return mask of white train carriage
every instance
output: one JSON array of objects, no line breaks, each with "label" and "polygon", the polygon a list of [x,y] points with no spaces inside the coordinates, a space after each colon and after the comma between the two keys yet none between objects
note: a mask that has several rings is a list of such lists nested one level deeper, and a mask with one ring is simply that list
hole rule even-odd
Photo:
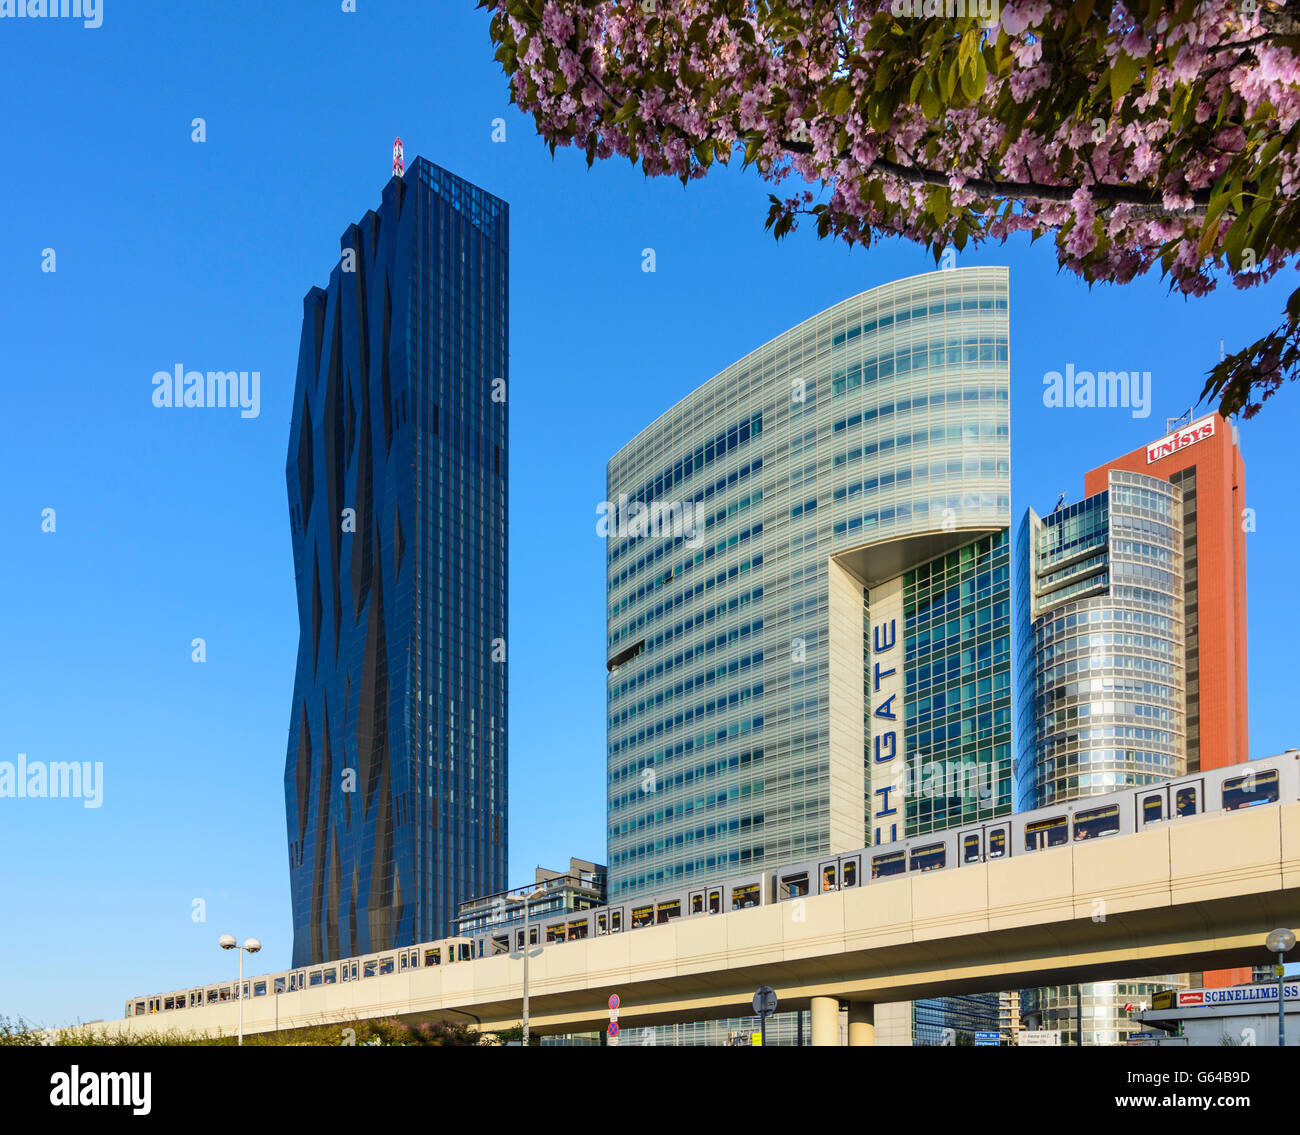
[{"label": "white train carriage", "polygon": [[[1203,816],[1300,799],[1300,750],[1293,749],[1272,757],[976,823],[964,824],[949,830],[710,883],[590,909],[555,913],[528,925],[529,946],[546,946],[666,924],[682,917],[703,917],[874,884],[912,873],[957,868],[1152,828],[1165,823],[1194,821]],[[126,1017],[194,1008],[238,999],[286,993],[523,950],[525,930],[521,923],[469,937],[450,938],[266,976],[135,999],[126,1003]]]}]

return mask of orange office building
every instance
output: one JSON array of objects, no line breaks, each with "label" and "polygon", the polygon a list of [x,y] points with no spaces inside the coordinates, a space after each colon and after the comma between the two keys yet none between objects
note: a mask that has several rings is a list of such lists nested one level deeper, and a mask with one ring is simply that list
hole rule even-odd
[{"label": "orange office building", "polygon": [[[1248,714],[1245,539],[1248,520],[1244,498],[1244,466],[1234,426],[1216,412],[1192,421],[1172,423],[1168,435],[1087,473],[1084,490],[1089,496],[1106,490],[1110,470],[1144,474],[1169,481],[1183,491],[1187,772],[1214,769],[1248,760]],[[1205,973],[1205,985],[1222,986],[1252,981],[1252,971],[1247,968]]]}]

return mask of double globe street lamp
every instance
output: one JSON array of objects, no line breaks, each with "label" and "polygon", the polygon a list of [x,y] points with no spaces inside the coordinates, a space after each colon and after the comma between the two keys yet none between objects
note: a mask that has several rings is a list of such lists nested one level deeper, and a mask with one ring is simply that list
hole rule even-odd
[{"label": "double globe street lamp", "polygon": [[236,989],[236,997],[239,1005],[238,1028],[238,1045],[242,1046],[242,1019],[243,993],[242,968],[243,956],[245,952],[252,954],[258,952],[262,948],[260,941],[255,938],[247,938],[241,947],[234,936],[229,934],[223,934],[219,939],[219,945],[224,950],[239,949],[238,983]]}]

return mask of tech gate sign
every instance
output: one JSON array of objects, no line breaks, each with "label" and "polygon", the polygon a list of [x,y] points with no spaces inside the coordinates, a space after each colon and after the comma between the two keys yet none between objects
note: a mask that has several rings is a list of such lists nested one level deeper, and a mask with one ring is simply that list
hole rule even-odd
[{"label": "tech gate sign", "polygon": [[903,579],[898,577],[870,590],[868,604],[870,619],[870,653],[867,686],[871,740],[871,777],[873,844],[889,843],[902,838],[898,818],[906,814],[903,808],[903,787],[906,762],[904,748],[904,644]]},{"label": "tech gate sign", "polygon": [[1215,417],[1211,415],[1201,419],[1171,433],[1147,446],[1147,463],[1152,464],[1189,446],[1213,436],[1216,424]]}]

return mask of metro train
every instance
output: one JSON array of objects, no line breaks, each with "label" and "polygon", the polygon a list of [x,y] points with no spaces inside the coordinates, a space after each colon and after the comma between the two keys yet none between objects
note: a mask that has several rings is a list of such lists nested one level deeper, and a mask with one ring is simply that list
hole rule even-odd
[{"label": "metro train", "polygon": [[[717,883],[701,884],[654,896],[547,916],[528,925],[529,944],[543,946],[630,931],[687,917],[707,916],[874,884],[917,872],[949,870],[1123,833],[1134,833],[1167,823],[1184,823],[1206,815],[1281,802],[1300,802],[1300,750],[1291,749],[1280,755],[1100,796],[1094,796],[847,853],[826,856],[774,870],[762,870]],[[125,1017],[182,1010],[238,999],[298,991],[523,950],[525,929],[519,922],[469,936],[453,937],[244,980],[204,986],[127,1001]]]}]

